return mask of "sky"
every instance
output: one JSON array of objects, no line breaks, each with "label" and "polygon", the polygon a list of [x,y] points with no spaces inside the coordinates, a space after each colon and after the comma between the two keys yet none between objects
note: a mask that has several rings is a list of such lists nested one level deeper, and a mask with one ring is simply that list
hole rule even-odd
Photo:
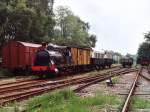
[{"label": "sky", "polygon": [[97,37],[97,41],[96,45],[95,50],[100,51],[103,49],[106,50],[112,50],[116,52],[119,52],[125,55],[126,53],[135,54],[136,54],[140,43],[144,42],[144,33],[150,31],[150,0],[55,0],[54,7],[55,8],[61,5],[70,7],[70,8],[74,13],[74,14],[78,16],[84,21],[89,22],[89,23],[91,27],[89,32],[95,34]]}]

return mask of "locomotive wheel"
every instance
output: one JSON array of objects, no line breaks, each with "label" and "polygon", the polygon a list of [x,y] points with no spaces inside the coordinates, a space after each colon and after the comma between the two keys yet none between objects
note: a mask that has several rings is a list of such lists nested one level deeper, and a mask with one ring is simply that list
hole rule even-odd
[{"label": "locomotive wheel", "polygon": [[105,67],[107,66],[102,66],[103,69],[107,68]]},{"label": "locomotive wheel", "polygon": [[123,69],[124,68],[127,66],[123,65]]},{"label": "locomotive wheel", "polygon": [[40,79],[44,78],[43,74],[39,73],[38,76]]}]

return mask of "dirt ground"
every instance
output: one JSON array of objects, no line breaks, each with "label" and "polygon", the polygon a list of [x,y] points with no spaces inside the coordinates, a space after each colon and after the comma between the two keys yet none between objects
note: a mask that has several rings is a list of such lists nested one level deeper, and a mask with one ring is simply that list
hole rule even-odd
[{"label": "dirt ground", "polygon": [[[79,93],[76,94],[82,97],[89,97],[89,96],[91,97],[98,93],[100,93],[100,92],[104,94],[116,95],[121,99],[119,100],[124,101],[125,98],[129,91],[129,89],[130,89],[134,79],[136,75],[136,72],[132,73],[131,73],[123,75],[117,76],[119,77],[112,78],[113,82],[113,86],[111,87],[107,86],[106,82],[104,81],[90,86],[84,89]],[[138,81],[136,91],[135,89],[135,94],[136,96],[141,98],[148,99],[150,100],[150,81],[147,80],[140,76]],[[137,109],[133,111],[131,112],[150,112],[150,109]],[[143,70],[143,75],[147,77],[148,78],[150,77],[150,73],[149,75],[146,70]],[[118,111],[117,107],[111,107],[110,112],[116,112]],[[105,110],[106,110],[105,108],[102,112]]]},{"label": "dirt ground", "polygon": [[[121,101],[124,101],[125,95],[126,97],[125,93],[129,93],[128,92],[132,84],[133,80],[135,77],[136,73],[134,73],[136,72],[132,73],[121,75],[117,77],[112,78],[113,82],[113,86],[109,87],[108,85],[107,87],[106,81],[101,82],[90,86],[84,89],[79,93],[76,94],[80,96],[83,97],[93,97],[95,94],[100,93],[106,94],[109,95],[117,95]],[[109,111],[107,111],[107,112],[117,112],[119,107],[119,106],[117,107],[110,107]],[[107,109],[102,109],[101,112],[106,112]],[[76,86],[72,87],[75,88],[75,87]]]},{"label": "dirt ground", "polygon": [[106,82],[104,81],[90,86],[82,90],[81,93],[78,94],[83,97],[90,96],[92,96],[99,91],[100,92],[102,92],[108,94],[119,94],[123,93],[128,92],[129,89],[135,76],[135,73],[130,73],[128,74],[123,75],[116,77],[112,78],[112,81],[114,78],[115,82],[114,80],[113,82],[113,86],[107,86]]}]

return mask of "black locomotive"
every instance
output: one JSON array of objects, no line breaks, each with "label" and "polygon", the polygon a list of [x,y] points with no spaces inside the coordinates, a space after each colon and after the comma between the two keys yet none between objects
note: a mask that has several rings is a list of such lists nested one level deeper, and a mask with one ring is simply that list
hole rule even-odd
[{"label": "black locomotive", "polygon": [[133,58],[127,57],[125,57],[120,60],[120,61],[122,65],[124,68],[127,67],[131,67],[133,64]]}]

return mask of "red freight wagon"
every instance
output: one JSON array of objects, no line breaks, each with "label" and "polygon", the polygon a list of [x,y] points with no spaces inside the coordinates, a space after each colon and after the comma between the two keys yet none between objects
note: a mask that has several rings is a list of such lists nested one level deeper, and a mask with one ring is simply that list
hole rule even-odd
[{"label": "red freight wagon", "polygon": [[16,41],[11,41],[7,43],[2,49],[2,66],[7,68],[10,69],[14,70],[17,69],[26,69],[32,66],[34,61],[34,57],[35,53],[41,45],[40,44],[36,44],[24,42]]}]

